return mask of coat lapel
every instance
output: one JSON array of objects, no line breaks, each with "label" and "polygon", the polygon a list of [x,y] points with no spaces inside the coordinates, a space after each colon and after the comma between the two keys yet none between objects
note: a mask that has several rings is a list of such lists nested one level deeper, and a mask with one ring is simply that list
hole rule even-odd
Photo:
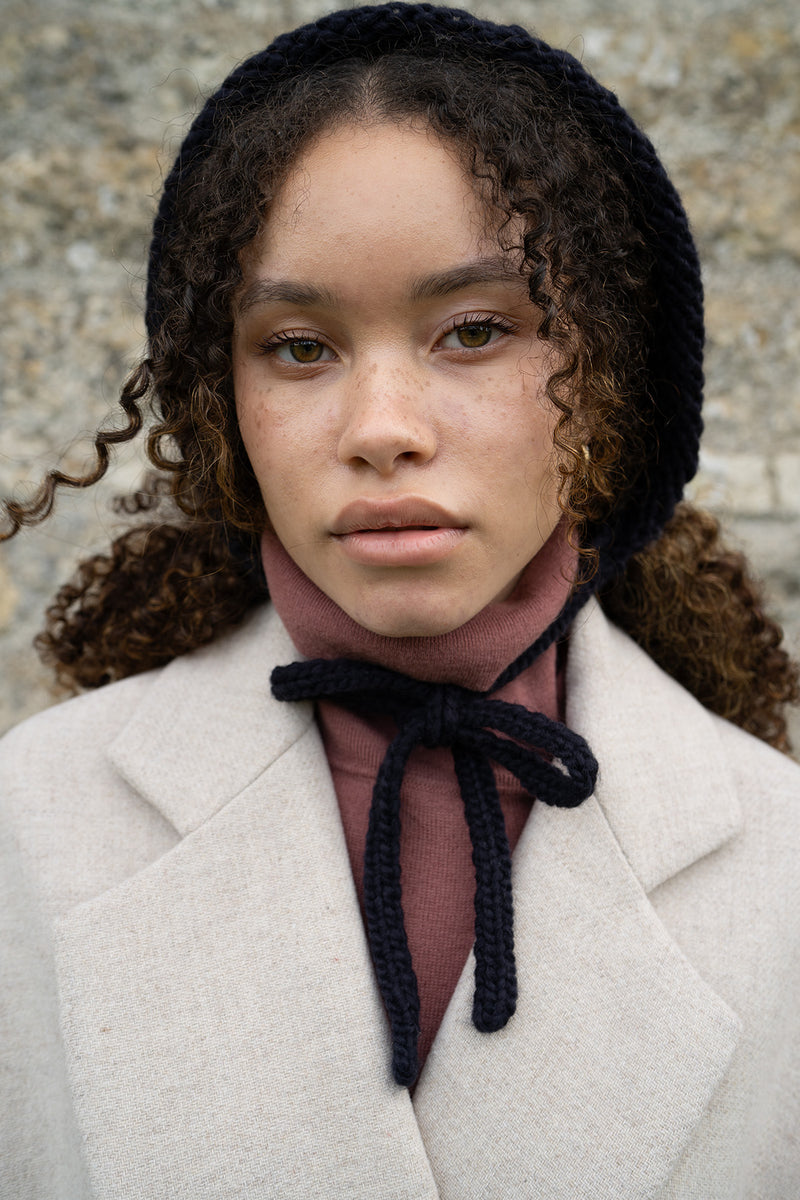
[{"label": "coat lapel", "polygon": [[111,749],[119,771],[185,835],[174,849],[122,884],[70,912],[58,928],[58,957],[64,1033],[75,1099],[94,1193],[104,1197],[295,1197],[320,1196],[433,1198],[437,1194],[408,1094],[390,1080],[385,1019],[373,980],[334,792],[309,707],[273,704],[267,695],[270,665],[296,655],[275,619],[259,616],[252,627],[201,655],[174,664],[158,677],[150,696]]},{"label": "coat lapel", "polygon": [[572,812],[535,806],[514,858],[515,928],[520,997],[516,1015],[502,1032],[483,1036],[471,1026],[472,964],[465,971],[425,1068],[413,1103],[443,1200],[538,1197],[556,1200],[592,1195],[593,1200],[641,1200],[658,1195],[725,1072],[738,1039],[739,1019],[696,973],[659,920],[645,892],[725,842],[739,827],[739,815],[711,717],[591,607],[570,639],[567,723],[586,736],[601,764],[596,796]]}]

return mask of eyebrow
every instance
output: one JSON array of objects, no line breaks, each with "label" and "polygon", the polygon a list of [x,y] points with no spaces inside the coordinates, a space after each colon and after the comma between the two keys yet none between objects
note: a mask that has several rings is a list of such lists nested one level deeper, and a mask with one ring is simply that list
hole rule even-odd
[{"label": "eyebrow", "polygon": [[412,300],[441,298],[477,284],[496,283],[506,284],[513,283],[520,285],[524,284],[524,278],[519,269],[513,266],[506,260],[499,258],[486,258],[463,264],[453,268],[418,278],[412,284],[410,295]]},{"label": "eyebrow", "polygon": [[[524,277],[518,269],[501,258],[478,259],[443,271],[419,277],[412,281],[409,294],[412,301],[442,298],[475,285],[496,283],[524,285]],[[241,316],[256,305],[284,302],[302,307],[333,308],[339,306],[336,294],[320,286],[288,280],[258,279],[246,286],[238,297],[237,310]]]},{"label": "eyebrow", "polygon": [[303,307],[336,307],[336,296],[328,290],[314,285],[308,285],[288,280],[273,280],[260,279],[253,282],[243,289],[237,301],[236,307],[239,314],[243,314],[254,306],[279,302],[284,302]]}]

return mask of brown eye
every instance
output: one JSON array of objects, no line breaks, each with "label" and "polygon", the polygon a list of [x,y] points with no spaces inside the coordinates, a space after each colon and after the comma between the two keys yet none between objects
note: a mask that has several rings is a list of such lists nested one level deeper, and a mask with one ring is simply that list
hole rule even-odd
[{"label": "brown eye", "polygon": [[302,339],[297,339],[286,344],[293,359],[298,363],[307,364],[315,362],[321,358],[323,351],[323,344],[317,341]]},{"label": "brown eye", "polygon": [[459,342],[464,348],[480,348],[489,344],[495,327],[488,324],[467,324],[459,327],[455,332]]}]

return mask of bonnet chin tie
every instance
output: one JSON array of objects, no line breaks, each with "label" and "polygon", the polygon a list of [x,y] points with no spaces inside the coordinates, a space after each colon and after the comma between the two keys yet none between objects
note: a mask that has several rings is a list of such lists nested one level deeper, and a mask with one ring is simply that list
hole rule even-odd
[{"label": "bonnet chin tie", "polygon": [[497,762],[511,772],[531,796],[555,807],[576,807],[593,792],[597,771],[596,761],[584,738],[544,714],[455,685],[422,682],[381,666],[341,658],[317,659],[274,668],[271,678],[273,696],[282,701],[329,699],[362,715],[389,715],[400,728],[387,750],[374,784],[364,862],[364,901],[372,959],[392,1030],[394,1079],[401,1085],[411,1085],[418,1075],[419,995],[403,918],[400,872],[400,793],[407,760],[416,746],[451,748],[471,839],[475,872],[475,987],[472,1018],[477,1029],[487,1033],[502,1028],[516,1010],[517,986],[514,954],[510,851],[491,761]]}]

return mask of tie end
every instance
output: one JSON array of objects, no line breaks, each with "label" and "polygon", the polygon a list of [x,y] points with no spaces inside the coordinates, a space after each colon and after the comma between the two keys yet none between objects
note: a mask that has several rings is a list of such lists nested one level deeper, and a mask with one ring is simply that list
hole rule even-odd
[{"label": "tie end", "polygon": [[499,1002],[488,1004],[479,1001],[478,997],[474,999],[472,1018],[473,1024],[480,1032],[489,1033],[498,1031],[506,1025],[516,1011],[516,994]]},{"label": "tie end", "polygon": [[419,1072],[419,1068],[416,1047],[411,1050],[395,1047],[393,1055],[392,1072],[396,1083],[401,1086],[410,1087],[416,1082]]}]

